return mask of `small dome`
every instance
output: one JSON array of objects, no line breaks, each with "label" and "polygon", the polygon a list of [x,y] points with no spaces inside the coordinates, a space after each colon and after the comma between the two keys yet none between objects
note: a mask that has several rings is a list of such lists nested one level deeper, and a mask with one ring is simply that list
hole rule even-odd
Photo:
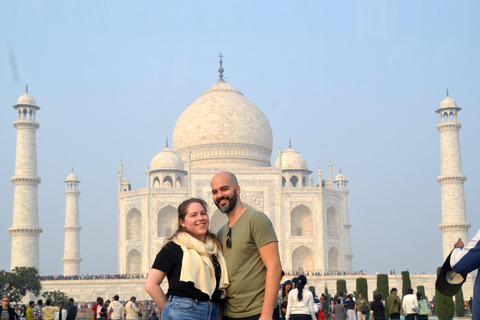
[{"label": "small dome", "polygon": [[347,181],[344,175],[340,172],[337,176],[336,175],[335,181]]},{"label": "small dome", "polygon": [[[304,170],[308,170],[308,166],[306,161],[302,155],[297,151],[291,148],[290,148],[281,153],[282,169]],[[278,157],[275,163],[275,168],[280,168],[280,157]]]},{"label": "small dome", "polygon": [[36,105],[36,103],[33,97],[27,92],[18,97],[17,104],[32,105]]},{"label": "small dome", "polygon": [[179,155],[169,148],[167,147],[161,151],[152,159],[151,166],[151,171],[160,170],[184,170],[184,165],[182,160]]},{"label": "small dome", "polygon": [[441,102],[439,109],[450,108],[458,108],[454,99],[453,99],[448,96]]},{"label": "small dome", "polygon": [[66,181],[79,181],[78,176],[72,171],[67,177]]}]

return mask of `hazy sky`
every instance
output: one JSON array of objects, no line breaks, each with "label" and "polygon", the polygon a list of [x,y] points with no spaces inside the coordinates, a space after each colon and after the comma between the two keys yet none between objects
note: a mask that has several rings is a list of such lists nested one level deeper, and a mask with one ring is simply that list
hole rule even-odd
[{"label": "hazy sky", "polygon": [[439,133],[436,128],[440,118],[435,112],[448,89],[462,111],[458,118],[462,125],[460,136],[468,220],[471,224],[470,237],[480,228],[480,167],[479,122],[480,5],[478,1],[434,1],[37,1],[3,2],[0,12],[0,208],[1,216],[0,241],[3,246],[0,269],[9,269],[14,185],[9,180],[14,174],[16,131],[12,124],[17,117],[13,106],[29,84],[29,91],[41,108],[36,115],[41,127],[37,132],[38,174],[43,182],[39,185],[40,245],[40,274],[62,274],[65,213],[65,179],[73,166],[80,179],[81,265],[82,274],[117,273],[117,186],[118,164],[123,159],[125,174],[134,189],[146,187],[145,171],[156,154],[165,147],[165,138],[171,139],[174,126],[182,111],[218,80],[218,53],[223,51],[226,81],[262,109],[270,122],[274,137],[272,165],[276,159],[278,147],[287,148],[290,137],[293,147],[305,157],[317,183],[317,169],[321,165],[325,175],[331,158],[336,176],[340,167],[348,180],[351,233],[354,270],[366,269],[370,273],[409,270],[413,273],[433,273],[442,262],[440,195],[440,185],[436,180],[440,173]]}]

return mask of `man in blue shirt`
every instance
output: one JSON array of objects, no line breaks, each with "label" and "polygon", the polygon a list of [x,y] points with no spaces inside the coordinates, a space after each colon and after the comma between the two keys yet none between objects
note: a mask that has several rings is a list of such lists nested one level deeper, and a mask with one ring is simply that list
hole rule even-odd
[{"label": "man in blue shirt", "polygon": [[[471,272],[480,267],[480,229],[465,248],[461,239],[458,239],[457,243],[453,246],[456,248],[452,251],[450,259],[450,264],[454,272],[464,274]],[[474,290],[472,308],[472,320],[480,320],[480,276],[477,275],[474,286]]]}]

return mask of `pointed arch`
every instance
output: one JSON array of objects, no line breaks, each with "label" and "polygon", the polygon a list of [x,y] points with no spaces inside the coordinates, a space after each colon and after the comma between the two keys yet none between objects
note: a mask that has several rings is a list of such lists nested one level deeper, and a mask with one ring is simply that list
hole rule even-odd
[{"label": "pointed arch", "polygon": [[158,176],[154,178],[153,181],[153,188],[160,188],[160,181],[158,177]]},{"label": "pointed arch", "polygon": [[314,222],[313,215],[309,207],[302,204],[297,206],[291,211],[290,218],[291,232],[291,236],[314,236]]},{"label": "pointed arch", "polygon": [[159,210],[157,217],[157,237],[170,237],[177,228],[178,226],[177,209],[170,205],[168,205]]},{"label": "pointed arch", "polygon": [[334,237],[339,237],[340,233],[339,218],[337,211],[334,207],[330,207],[327,211],[327,236]]},{"label": "pointed arch", "polygon": [[294,250],[292,253],[292,269],[295,273],[296,271],[301,272],[306,272],[310,270],[315,270],[314,257],[313,251],[305,246],[303,245]]},{"label": "pointed arch", "polygon": [[127,213],[126,220],[126,239],[129,240],[138,240],[142,238],[142,231],[141,227],[142,223],[141,218],[141,213],[138,209],[134,208],[133,208]]},{"label": "pointed arch", "polygon": [[282,187],[285,187],[286,185],[286,181],[285,177],[282,176]]},{"label": "pointed arch", "polygon": [[290,179],[290,186],[293,187],[297,187],[299,180],[297,176],[293,175]]},{"label": "pointed arch", "polygon": [[177,177],[175,187],[177,188],[181,188],[182,186],[182,184],[181,177]]},{"label": "pointed arch", "polygon": [[166,188],[172,188],[173,186],[173,182],[171,177],[167,175],[163,180],[163,187]]},{"label": "pointed arch", "polygon": [[328,271],[331,272],[340,272],[340,265],[339,252],[337,248],[332,246],[328,252]]},{"label": "pointed arch", "polygon": [[142,272],[141,268],[142,266],[142,259],[141,255],[139,251],[135,249],[133,249],[127,254],[126,263],[126,273],[129,274],[141,274]]}]

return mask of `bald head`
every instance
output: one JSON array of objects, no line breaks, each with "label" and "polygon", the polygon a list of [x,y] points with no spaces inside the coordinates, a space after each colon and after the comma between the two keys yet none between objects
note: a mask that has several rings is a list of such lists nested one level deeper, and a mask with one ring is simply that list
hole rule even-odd
[{"label": "bald head", "polygon": [[212,178],[211,183],[212,193],[214,202],[219,209],[224,213],[236,212],[234,210],[244,208],[239,199],[240,189],[237,179],[234,174],[230,172],[225,171],[217,174]]},{"label": "bald head", "polygon": [[238,181],[236,177],[232,172],[224,171],[219,173],[218,173],[212,178],[212,182],[216,179],[223,179],[224,181],[228,181],[234,186],[238,185]]}]

